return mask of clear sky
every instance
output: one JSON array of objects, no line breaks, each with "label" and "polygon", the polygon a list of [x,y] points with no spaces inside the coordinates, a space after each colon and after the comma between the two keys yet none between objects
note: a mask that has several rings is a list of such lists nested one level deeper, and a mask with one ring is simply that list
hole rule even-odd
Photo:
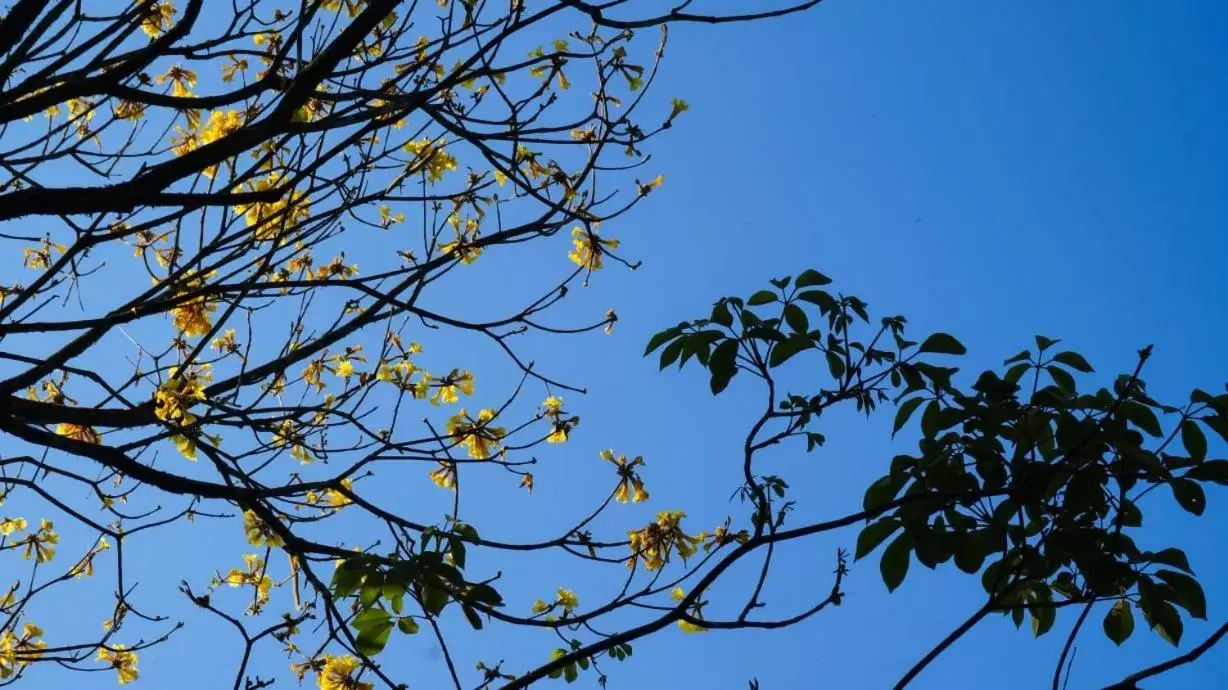
[{"label": "clear sky", "polygon": [[[957,334],[968,347],[967,368],[996,366],[1043,332],[1086,354],[1105,380],[1132,367],[1135,350],[1152,342],[1157,350],[1146,378],[1156,398],[1180,401],[1192,386],[1218,391],[1228,378],[1224,356],[1228,195],[1228,7],[1216,0],[1036,2],[829,0],[807,15],[754,25],[675,27],[654,98],[684,97],[692,109],[651,149],[667,183],[631,215],[602,229],[624,241],[624,256],[644,263],[638,272],[607,270],[566,307],[576,314],[599,314],[612,305],[621,317],[615,335],[579,338],[538,356],[563,378],[588,385],[589,395],[566,397],[584,422],[557,462],[576,464],[574,484],[541,486],[531,501],[502,487],[472,500],[471,519],[488,537],[515,536],[514,526],[545,537],[563,516],[578,515],[609,482],[596,453],[606,447],[645,456],[652,504],[623,508],[611,531],[664,509],[686,509],[700,529],[736,509],[725,501],[739,483],[738,447],[760,399],[745,380],[714,401],[697,371],[659,373],[640,353],[652,332],[703,314],[717,296],[754,292],[770,278],[816,267],[881,313],[905,313],[915,333],[939,330]],[[613,688],[742,688],[755,676],[763,688],[886,688],[981,603],[979,581],[946,566],[933,573],[916,567],[900,590],[887,594],[874,557],[852,567],[845,604],[788,631],[684,634],[672,628],[637,644],[631,662],[605,665]],[[173,587],[184,576],[199,584],[219,563],[209,535],[229,534],[233,524],[132,547],[142,593],[188,623],[176,640],[142,656],[142,687],[216,688],[236,649],[225,629],[182,606]],[[800,520],[836,517],[858,510],[863,490],[913,438],[889,439],[889,416],[824,428],[830,444],[818,453],[775,453],[769,466],[792,484]],[[1073,616],[1067,615],[1040,641],[1001,618],[987,621],[916,680],[913,688],[1036,688],[1047,682]],[[1209,620],[1217,626],[1228,614],[1220,583],[1228,582],[1228,493],[1219,490],[1197,522],[1166,508],[1149,511],[1145,534],[1184,545],[1210,597]],[[769,584],[765,615],[793,613],[828,588],[835,549],[853,547],[851,530],[785,549]],[[1122,648],[1114,648],[1099,631],[1100,609],[1079,641],[1070,687],[1097,687],[1176,653],[1142,625]],[[499,628],[469,635],[456,620],[459,648],[522,671],[548,659],[551,639]],[[599,601],[600,585],[549,560],[524,567],[503,593],[520,610],[564,584],[586,601]],[[384,654],[388,670],[420,688],[444,687],[438,656],[425,636],[395,639]],[[1147,688],[1228,688],[1228,649],[1220,648],[1195,666],[1165,676]],[[438,500],[435,486],[420,482],[380,489],[407,502]],[[290,685],[277,649],[267,646],[254,670],[276,671]],[[72,688],[114,687],[112,673],[71,677]],[[748,570],[739,569],[722,588],[733,597],[744,590]],[[456,300],[499,288],[490,272]],[[1184,648],[1206,636],[1208,624],[1188,623]],[[61,601],[50,620],[79,616],[76,601]],[[559,237],[558,256],[526,258],[525,271],[563,256],[567,243]],[[355,247],[356,261],[380,246]]]}]

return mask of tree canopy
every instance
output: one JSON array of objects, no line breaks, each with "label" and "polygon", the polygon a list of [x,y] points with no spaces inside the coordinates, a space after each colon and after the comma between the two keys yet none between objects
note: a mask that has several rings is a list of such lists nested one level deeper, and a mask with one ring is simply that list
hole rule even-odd
[{"label": "tree canopy", "polygon": [[[1106,603],[1102,632],[1119,644],[1143,624],[1176,645],[1189,618],[1206,618],[1206,597],[1185,554],[1168,543],[1135,543],[1145,507],[1163,500],[1201,516],[1210,486],[1228,483],[1228,463],[1213,453],[1228,436],[1228,395],[1198,390],[1171,404],[1151,399],[1144,379],[1150,350],[1103,387],[1087,358],[1044,336],[997,369],[969,377],[952,364],[966,349],[952,334],[910,335],[905,317],[877,315],[814,268],[715,304],[652,338],[645,350],[664,367],[703,368],[709,393],[757,397],[761,409],[733,456],[740,484],[699,488],[734,494],[729,516],[717,525],[691,525],[683,506],[664,506],[650,522],[629,525],[618,504],[650,502],[652,461],[610,439],[594,455],[608,471],[608,487],[575,519],[537,507],[554,531],[545,539],[474,520],[469,491],[532,494],[536,482],[567,483],[559,458],[576,446],[584,384],[551,373],[551,349],[616,329],[616,309],[578,315],[566,298],[610,271],[638,267],[619,242],[619,225],[666,181],[650,155],[652,141],[685,119],[687,101],[645,99],[665,57],[670,25],[773,20],[820,4],[814,0],[743,14],[717,14],[698,3],[455,0],[166,1],[16,0],[0,22],[0,476],[0,548],[12,574],[0,601],[0,683],[39,673],[112,672],[121,685],[138,680],[145,651],[174,643],[184,622],[145,602],[170,587],[236,639],[223,682],[248,690],[300,681],[329,690],[416,687],[387,662],[401,636],[431,636],[455,688],[521,688],[557,680],[599,683],[657,632],[787,628],[844,603],[843,583],[856,563],[873,558],[889,591],[901,585],[914,563],[978,576],[985,603],[900,679],[901,688],[987,615],[1006,615],[1044,635],[1064,612],[1079,620],[1056,667],[1055,685],[1093,604]],[[796,522],[788,476],[763,470],[762,454],[776,448],[817,453],[826,443],[824,417],[848,407],[861,414],[894,414],[894,432],[919,435],[915,450],[895,456],[865,494],[862,511],[819,522]],[[763,616],[777,546],[844,529],[850,534],[809,606],[785,616]],[[233,545],[229,561],[183,571],[180,584],[141,579],[141,567],[167,535]],[[108,597],[69,630],[42,627],[41,601],[68,598],[106,577]],[[484,647],[471,631],[497,626],[531,632],[541,653],[528,659]],[[713,593],[723,574],[750,561],[759,574],[751,591]],[[597,572],[619,583],[606,598],[583,601],[569,584]],[[1169,664],[1124,676],[1122,687],[1198,658],[1228,627]],[[537,585],[536,600],[509,599],[505,582]],[[567,576],[540,584],[542,567]]]}]

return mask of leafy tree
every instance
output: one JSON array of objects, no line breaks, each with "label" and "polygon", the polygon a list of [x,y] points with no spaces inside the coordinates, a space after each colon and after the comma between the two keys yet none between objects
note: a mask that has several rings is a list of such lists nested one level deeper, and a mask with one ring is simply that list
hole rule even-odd
[{"label": "leafy tree", "polygon": [[[112,670],[122,685],[138,679],[144,650],[174,641],[180,625],[143,602],[162,583],[134,582],[132,563],[174,528],[234,540],[233,556],[215,572],[185,572],[182,595],[236,633],[233,687],[267,688],[276,678],[252,672],[255,657],[290,655],[284,674],[332,690],[408,686],[383,663],[401,635],[434,637],[454,686],[521,688],[547,678],[604,680],[609,664],[629,660],[637,641],[674,625],[686,631],[788,627],[840,603],[851,557],[837,553],[830,585],[811,607],[783,620],[758,617],[776,544],[857,526],[855,559],[877,552],[889,589],[905,579],[911,561],[982,574],[986,605],[914,669],[914,674],[987,614],[1005,613],[1043,633],[1061,609],[1111,602],[1103,628],[1117,642],[1132,634],[1135,610],[1165,639],[1179,640],[1183,616],[1205,617],[1204,596],[1183,553],[1163,545],[1135,546],[1145,495],[1163,486],[1187,511],[1202,512],[1207,484],[1226,482],[1225,461],[1208,458],[1208,433],[1228,434],[1228,398],[1196,391],[1187,405],[1166,408],[1147,396],[1140,367],[1092,394],[1077,391],[1087,361],[1047,340],[962,390],[944,359],[964,349],[947,334],[907,342],[902,316],[858,335],[870,320],[864,302],[823,289],[829,279],[812,270],[657,335],[649,345],[664,365],[698,363],[718,394],[738,376],[759,381],[766,403],[742,450],[741,512],[699,533],[673,510],[644,525],[605,529],[611,505],[649,499],[643,458],[604,450],[612,484],[590,512],[545,539],[495,540],[461,508],[462,485],[532,492],[536,474],[557,482],[547,447],[566,444],[581,420],[563,402],[582,388],[555,379],[525,351],[549,352],[543,340],[615,327],[613,309],[576,326],[559,321],[567,294],[609,265],[636,266],[604,232],[664,182],[643,149],[688,109],[680,98],[644,115],[671,23],[761,20],[808,9],[815,0],[748,15],[708,15],[686,3],[661,13],[656,3],[334,0],[270,3],[14,1],[0,24],[0,240],[7,263],[0,275],[1,550],[23,567],[0,600],[0,681],[56,670]],[[867,413],[892,403],[900,432],[919,411],[922,441],[867,491],[864,512],[795,527],[786,477],[759,474],[755,461],[766,448],[792,442],[822,447],[821,416],[845,404]],[[562,586],[535,602],[505,601],[504,585],[527,558],[618,571],[626,584],[596,605]],[[495,624],[557,636],[536,662],[505,662],[489,651],[462,653],[447,640]],[[737,561],[761,557],[763,574],[743,602],[709,601],[708,591]],[[87,624],[57,630],[38,626],[41,601],[79,596]],[[470,335],[504,357],[513,377],[447,344],[444,334]],[[78,593],[101,575],[113,576],[100,633]],[[480,306],[464,291],[476,278],[542,287],[525,301],[516,290],[484,290]],[[558,276],[544,281],[520,266],[538,255],[557,257]],[[379,245],[361,268],[346,258],[362,246]],[[811,380],[807,358],[828,374]]]},{"label": "leafy tree", "polygon": [[[712,392],[720,395],[739,374],[755,378],[766,402],[746,438],[741,496],[750,509],[751,534],[699,580],[699,591],[740,554],[762,548],[765,568],[738,616],[719,621],[694,611],[676,612],[683,621],[707,628],[784,626],[795,623],[841,602],[841,583],[848,571],[844,554],[839,555],[830,594],[790,619],[760,622],[750,615],[760,600],[775,545],[857,525],[854,559],[876,557],[887,590],[899,588],[914,562],[929,569],[952,567],[979,578],[985,602],[909,669],[896,687],[905,687],[936,658],[990,614],[1009,615],[1018,627],[1028,620],[1036,637],[1048,633],[1062,609],[1078,611],[1054,672],[1053,687],[1060,688],[1072,646],[1094,607],[1101,603],[1103,634],[1119,645],[1133,634],[1138,620],[1175,647],[1182,639],[1185,618],[1207,619],[1206,596],[1184,551],[1140,533],[1145,509],[1169,499],[1194,516],[1204,514],[1209,486],[1228,485],[1228,460],[1209,457],[1209,437],[1228,441],[1228,396],[1194,389],[1186,402],[1171,406],[1150,398],[1142,375],[1152,347],[1140,349],[1136,368],[1112,378],[1110,387],[1085,386],[1095,370],[1085,357],[1044,336],[994,369],[960,381],[959,369],[943,363],[966,353],[961,341],[943,332],[908,341],[902,315],[872,320],[864,300],[830,291],[830,278],[814,270],[777,280],[746,298],[721,298],[706,318],[677,324],[653,337],[647,352],[659,351],[660,366],[696,364],[706,370]],[[894,434],[908,429],[919,415],[920,436],[914,452],[893,457],[887,472],[865,490],[862,512],[818,523],[785,526],[793,503],[784,477],[758,474],[755,460],[765,449],[785,442],[804,443],[808,452],[825,444],[820,422],[836,408],[850,405],[869,416],[884,402],[894,406]],[[1188,653],[1125,677],[1115,688],[1123,689],[1197,659],[1228,633],[1227,622]]]}]

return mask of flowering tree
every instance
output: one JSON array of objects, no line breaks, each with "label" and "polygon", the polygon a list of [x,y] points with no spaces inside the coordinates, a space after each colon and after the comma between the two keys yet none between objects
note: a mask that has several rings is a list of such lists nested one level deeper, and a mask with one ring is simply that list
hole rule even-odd
[{"label": "flowering tree", "polygon": [[[828,279],[813,270],[743,300],[721,299],[707,318],[668,329],[649,343],[663,364],[698,362],[719,394],[737,374],[762,382],[766,411],[752,423],[742,455],[742,512],[701,532],[670,510],[648,524],[598,530],[610,505],[648,500],[642,457],[604,450],[611,485],[587,513],[546,539],[492,539],[462,497],[471,490],[529,492],[552,472],[535,454],[567,442],[581,420],[563,402],[577,385],[552,378],[525,350],[542,340],[615,327],[613,309],[570,326],[557,320],[568,292],[610,265],[635,266],[604,231],[664,182],[643,149],[688,109],[684,100],[641,115],[672,23],[759,20],[805,10],[818,0],[747,15],[708,15],[688,1],[662,12],[654,2],[328,0],[220,3],[16,0],[0,22],[0,257],[0,495],[6,501],[0,548],[27,565],[0,600],[0,682],[58,670],[113,671],[122,685],[138,679],[143,650],[175,641],[181,624],[146,605],[126,563],[177,527],[233,536],[232,560],[216,572],[185,573],[184,599],[237,636],[233,687],[266,688],[277,677],[252,670],[261,658],[289,654],[280,674],[330,690],[407,687],[380,655],[396,636],[431,635],[453,686],[521,688],[546,678],[604,680],[607,666],[632,656],[632,642],[665,629],[780,628],[840,604],[849,555],[836,554],[831,588],[808,608],[782,620],[758,617],[775,544],[869,522],[856,541],[858,559],[886,541],[881,571],[890,588],[905,578],[910,559],[982,573],[988,600],[967,626],[1000,611],[1048,630],[1059,607],[1113,601],[1104,629],[1117,640],[1130,634],[1133,605],[1170,640],[1180,638],[1182,609],[1203,616],[1202,593],[1180,551],[1138,549],[1127,534],[1140,518],[1136,497],[1164,483],[1187,510],[1202,512],[1204,482],[1225,482],[1224,461],[1207,459],[1205,429],[1228,434],[1228,400],[1197,391],[1182,409],[1163,407],[1146,396],[1139,369],[1093,395],[1078,394],[1072,373],[1091,370],[1082,358],[1043,340],[1002,375],[985,374],[965,394],[932,358],[961,353],[959,342],[942,334],[911,343],[898,316],[861,338],[864,302],[823,290]],[[768,447],[797,440],[813,451],[825,441],[814,425],[834,405],[866,410],[898,402],[897,430],[922,406],[920,453],[896,458],[857,514],[815,524],[790,526],[787,480],[758,473],[755,458]],[[623,586],[596,605],[562,587],[534,602],[503,601],[521,554],[617,572]],[[558,275],[529,297],[511,288],[475,309],[448,297],[473,274],[500,266],[490,281],[520,281],[525,248],[554,256],[560,231],[572,242],[557,254]],[[562,640],[536,660],[509,662],[457,650],[448,640],[486,626],[532,630]],[[43,630],[39,603],[97,579],[113,575],[102,623]],[[708,603],[708,591],[736,562],[761,557],[763,575],[742,601]],[[447,334],[471,335],[502,355],[507,377],[445,345]],[[831,377],[785,386],[776,367],[816,355]],[[1152,409],[1173,413],[1186,454],[1176,457]],[[413,477],[434,491],[401,490]],[[1160,439],[1148,449],[1138,429]]]}]

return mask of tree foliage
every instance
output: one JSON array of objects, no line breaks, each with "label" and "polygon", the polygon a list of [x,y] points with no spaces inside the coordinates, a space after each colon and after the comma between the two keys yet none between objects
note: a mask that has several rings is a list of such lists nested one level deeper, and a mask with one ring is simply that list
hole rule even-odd
[{"label": "tree foliage", "polygon": [[[454,686],[521,688],[545,679],[605,681],[609,663],[629,661],[636,641],[673,625],[685,631],[789,627],[842,602],[850,555],[837,553],[831,585],[790,618],[760,618],[775,545],[857,525],[854,558],[876,555],[889,590],[904,582],[912,562],[980,574],[987,601],[970,622],[1002,612],[1044,634],[1062,608],[1108,602],[1103,631],[1117,643],[1133,634],[1136,610],[1151,629],[1176,644],[1186,617],[1206,617],[1206,599],[1185,555],[1168,545],[1135,545],[1146,493],[1201,515],[1208,485],[1228,481],[1207,437],[1228,437],[1228,398],[1198,391],[1177,408],[1148,398],[1139,367],[1094,392],[1079,392],[1093,369],[1083,357],[1047,339],[962,388],[947,361],[965,350],[950,334],[907,341],[903,316],[872,323],[864,301],[830,291],[831,279],[812,269],[749,296],[718,300],[708,317],[662,331],[647,346],[662,366],[698,364],[717,395],[739,380],[754,379],[765,402],[739,453],[741,508],[721,524],[697,532],[678,509],[614,532],[595,528],[614,505],[649,500],[643,457],[603,450],[611,488],[548,539],[491,537],[461,509],[464,486],[532,492],[536,473],[549,477],[548,447],[567,443],[581,419],[563,404],[583,388],[551,377],[524,344],[615,327],[613,309],[572,325],[555,316],[569,293],[609,266],[636,267],[609,230],[665,181],[644,150],[689,108],[685,100],[647,101],[673,23],[763,20],[814,7],[816,0],[745,15],[705,14],[688,2],[662,11],[655,2],[326,0],[269,2],[15,0],[0,22],[0,350],[0,498],[0,550],[26,564],[0,601],[0,681],[22,680],[32,669],[113,670],[122,685],[138,679],[144,650],[174,641],[183,623],[147,607],[141,599],[164,583],[132,582],[130,554],[156,551],[159,534],[188,523],[234,536],[233,559],[215,572],[184,572],[183,596],[238,635],[233,687],[264,688],[276,680],[250,671],[252,655],[289,655],[284,674],[329,690],[410,686],[382,661],[402,636],[433,636]],[[756,460],[766,448],[793,443],[820,449],[824,413],[848,404],[867,414],[892,405],[897,433],[919,419],[921,442],[867,490],[863,512],[795,527],[787,478],[760,474]],[[533,603],[504,599],[520,555],[611,569],[625,581],[610,599],[594,603],[561,586]],[[42,629],[39,602],[72,594],[97,572],[114,578],[102,628]],[[458,628],[498,625],[556,636],[536,661],[448,645]],[[709,601],[708,590],[739,560],[763,558],[762,575],[743,601]],[[454,293],[489,265],[538,292],[498,291],[477,308]],[[448,336],[485,340],[516,376],[506,391],[487,388],[494,363],[467,361]],[[557,257],[557,276],[526,275],[518,263],[536,255]],[[412,487],[390,502],[388,486]]]}]

